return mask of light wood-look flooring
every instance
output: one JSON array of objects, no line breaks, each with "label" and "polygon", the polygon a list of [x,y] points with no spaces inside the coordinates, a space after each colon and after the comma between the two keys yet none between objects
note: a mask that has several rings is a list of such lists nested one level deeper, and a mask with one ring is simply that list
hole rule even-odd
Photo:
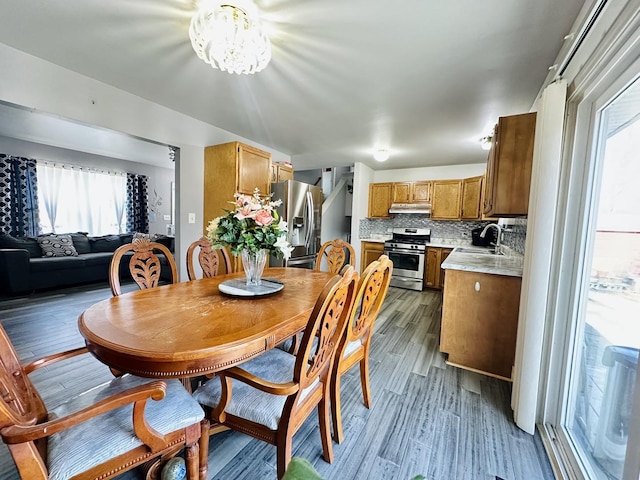
[{"label": "light wood-look flooring", "polygon": [[[339,445],[334,444],[335,460],[331,465],[323,461],[316,415],[312,414],[294,438],[294,455],[307,458],[326,480],[387,479],[408,480],[419,473],[431,480],[553,479],[551,468],[538,435],[530,436],[515,426],[509,405],[511,387],[509,383],[447,366],[438,350],[441,309],[441,293],[432,291],[420,292],[391,288],[377,323],[371,349],[371,376],[373,405],[370,410],[363,406],[357,369],[352,369],[342,379],[342,401],[345,441]],[[23,361],[84,344],[77,330],[77,316],[88,306],[111,295],[107,286],[69,289],[21,298],[0,299],[0,319]],[[230,431],[212,437],[209,454],[209,480],[275,479],[275,447]],[[48,367],[31,375],[48,405],[52,406],[74,393],[111,378],[108,369],[89,355],[60,366]],[[5,445],[0,443],[0,480],[15,480],[19,478]],[[121,475],[120,480],[135,480],[143,478],[138,471]]]}]

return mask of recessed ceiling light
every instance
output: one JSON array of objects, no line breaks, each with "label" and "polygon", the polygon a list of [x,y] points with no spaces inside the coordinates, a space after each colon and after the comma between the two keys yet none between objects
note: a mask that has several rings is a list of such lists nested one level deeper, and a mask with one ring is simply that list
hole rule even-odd
[{"label": "recessed ceiling light", "polygon": [[380,148],[379,148],[374,151],[373,156],[375,160],[379,162],[383,162],[387,160],[389,157],[389,153],[388,149]]}]

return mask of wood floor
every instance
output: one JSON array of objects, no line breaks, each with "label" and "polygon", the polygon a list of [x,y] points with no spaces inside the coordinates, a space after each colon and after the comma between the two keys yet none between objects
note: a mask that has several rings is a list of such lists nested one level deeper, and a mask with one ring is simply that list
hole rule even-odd
[{"label": "wood floor", "polygon": [[[551,468],[539,437],[526,434],[515,426],[509,406],[511,385],[502,381],[447,366],[438,350],[441,296],[438,292],[420,292],[391,288],[377,323],[371,349],[371,377],[374,402],[370,410],[363,406],[357,369],[352,369],[342,380],[343,419],[346,440],[340,445],[334,444],[335,461],[330,465],[322,460],[317,417],[312,414],[294,438],[294,455],[307,458],[326,480],[387,479],[408,480],[419,473],[432,480],[554,479]],[[90,288],[70,289],[18,298],[0,300],[0,320],[15,345],[22,360],[28,361],[39,356],[82,345],[83,341],[77,330],[77,317],[88,306],[111,295],[107,286]],[[225,432],[211,438],[209,457],[209,480],[275,479],[275,448],[235,432]],[[31,375],[49,407],[76,392],[111,378],[106,367],[88,355],[60,366],[48,367]],[[15,480],[19,478],[6,447],[0,444],[0,480]],[[135,471],[120,476],[119,480],[135,480],[143,478]]]}]

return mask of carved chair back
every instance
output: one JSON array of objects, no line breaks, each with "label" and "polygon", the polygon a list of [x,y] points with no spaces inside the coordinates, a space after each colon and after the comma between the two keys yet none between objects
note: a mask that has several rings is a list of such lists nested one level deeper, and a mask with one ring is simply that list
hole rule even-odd
[{"label": "carved chair back", "polygon": [[197,278],[195,271],[194,259],[195,251],[199,248],[197,259],[203,273],[203,278],[215,277],[219,272],[221,264],[223,261],[226,274],[232,272],[232,266],[231,259],[228,252],[225,248],[219,249],[214,249],[211,242],[206,237],[202,237],[188,246],[186,258],[188,276],[189,280],[193,280]]},{"label": "carved chair back", "polygon": [[119,270],[122,257],[129,252],[134,252],[129,261],[129,270],[133,279],[139,287],[141,289],[153,288],[158,286],[160,280],[161,270],[161,263],[159,258],[153,250],[157,250],[163,253],[166,258],[171,271],[171,283],[177,283],[177,270],[174,258],[169,249],[162,244],[142,238],[136,239],[131,243],[120,246],[114,253],[110,264],[109,279],[112,293],[115,297],[122,293]]},{"label": "carved chair back", "polygon": [[324,383],[341,338],[344,334],[356,294],[358,275],[353,267],[349,267],[342,276],[331,280],[327,285],[315,305],[309,321],[303,334],[297,356],[294,373],[294,381],[299,382],[301,391],[313,383],[319,377]]},{"label": "carved chair back", "polygon": [[339,274],[346,263],[355,267],[355,249],[348,243],[341,239],[336,239],[327,242],[322,245],[316,259],[315,270],[320,271],[322,267],[322,261],[325,256],[329,273]]}]

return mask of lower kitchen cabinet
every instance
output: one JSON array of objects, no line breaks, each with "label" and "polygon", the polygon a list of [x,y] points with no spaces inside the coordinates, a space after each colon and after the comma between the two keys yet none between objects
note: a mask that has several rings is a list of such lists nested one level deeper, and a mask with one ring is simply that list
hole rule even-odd
[{"label": "lower kitchen cabinet", "polygon": [[361,272],[365,270],[368,265],[377,260],[384,252],[384,244],[379,242],[361,242]]},{"label": "lower kitchen cabinet", "polygon": [[440,288],[440,282],[441,248],[429,247],[426,252],[424,286],[430,288]]},{"label": "lower kitchen cabinet", "polygon": [[511,380],[515,354],[521,283],[521,278],[484,273],[447,269],[444,293],[440,345],[440,351],[448,354],[447,363],[459,367],[507,380]]},{"label": "lower kitchen cabinet", "polygon": [[452,248],[429,247],[427,249],[425,263],[424,286],[427,288],[432,288],[441,289],[444,285],[444,270],[441,269],[441,265],[452,251]]}]

